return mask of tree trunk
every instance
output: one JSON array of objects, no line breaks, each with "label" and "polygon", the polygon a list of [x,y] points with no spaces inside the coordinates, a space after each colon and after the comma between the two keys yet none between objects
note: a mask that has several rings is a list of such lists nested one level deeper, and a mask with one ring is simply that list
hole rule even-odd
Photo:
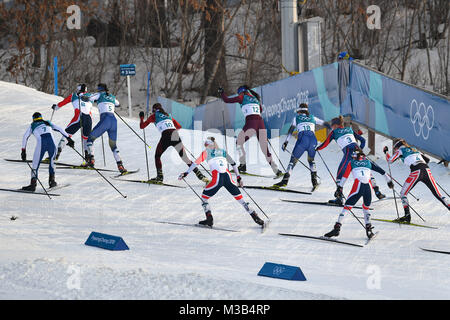
[{"label": "tree trunk", "polygon": [[217,88],[221,87],[227,90],[228,83],[227,83],[225,58],[224,35],[224,17],[223,10],[217,7],[217,4],[223,5],[224,0],[207,0],[207,8],[218,8],[215,10],[206,10],[203,15],[203,27],[205,36],[204,49],[204,81],[205,85],[201,100],[201,104],[205,102],[206,96],[215,96]]}]

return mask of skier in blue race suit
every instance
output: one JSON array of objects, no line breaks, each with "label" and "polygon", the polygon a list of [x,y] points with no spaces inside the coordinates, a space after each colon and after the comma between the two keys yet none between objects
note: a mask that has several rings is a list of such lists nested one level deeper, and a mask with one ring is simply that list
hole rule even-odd
[{"label": "skier in blue race suit", "polygon": [[294,130],[297,129],[298,133],[297,141],[293,150],[291,158],[283,178],[282,181],[274,185],[276,187],[285,187],[288,183],[292,170],[305,151],[309,154],[307,158],[311,173],[311,181],[314,189],[318,186],[316,166],[314,160],[316,152],[317,140],[315,133],[315,124],[324,125],[331,130],[331,125],[309,113],[307,104],[302,102],[297,110],[297,114],[294,118],[290,127],[285,141],[282,146],[282,150],[285,151]]},{"label": "skier in blue race suit", "polygon": [[343,151],[344,155],[339,165],[336,177],[337,191],[336,189],[334,196],[337,198],[334,200],[330,200],[329,203],[335,203],[341,205],[343,204],[343,187],[339,185],[340,181],[344,176],[347,167],[351,159],[351,154],[358,148],[357,139],[361,142],[360,148],[363,149],[365,145],[365,139],[360,136],[353,131],[351,127],[344,127],[344,120],[342,116],[331,119],[331,124],[332,130],[325,140],[320,146],[316,148],[316,152],[317,151],[321,150],[328,146],[331,141],[335,140],[336,142]]},{"label": "skier in blue race suit", "polygon": [[96,102],[100,113],[100,120],[92,131],[87,141],[88,156],[86,160],[90,166],[94,166],[95,163],[93,151],[93,144],[96,139],[106,132],[108,133],[110,147],[116,161],[118,169],[122,173],[127,172],[122,163],[116,143],[117,139],[117,120],[114,114],[115,112],[115,108],[121,105],[114,95],[109,93],[106,84],[101,83],[98,84],[97,93],[87,96],[87,99],[91,102]]}]

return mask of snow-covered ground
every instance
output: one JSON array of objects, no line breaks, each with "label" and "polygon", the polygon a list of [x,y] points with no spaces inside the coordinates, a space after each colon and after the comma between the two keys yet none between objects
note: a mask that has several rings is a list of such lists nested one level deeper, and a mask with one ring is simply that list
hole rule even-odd
[{"label": "snow-covered ground", "polygon": [[[335,187],[320,157],[315,157],[322,184],[312,195],[298,195],[271,191],[247,190],[273,221],[262,235],[252,220],[226,190],[222,190],[210,201],[216,226],[241,231],[235,233],[156,223],[160,221],[194,223],[205,217],[199,200],[189,188],[179,189],[110,180],[127,198],[123,198],[94,171],[62,169],[57,171],[57,182],[72,185],[54,192],[62,195],[51,200],[45,196],[14,193],[0,191],[0,299],[450,299],[450,256],[422,251],[420,247],[450,251],[450,214],[422,184],[412,191],[421,201],[410,198],[411,206],[431,225],[439,229],[428,229],[373,221],[374,226],[381,234],[367,246],[359,248],[313,240],[283,237],[277,233],[296,233],[320,236],[331,229],[340,211],[338,208],[281,202],[279,198],[324,201],[332,198]],[[11,83],[0,82],[0,155],[2,166],[0,188],[18,188],[29,183],[30,173],[27,164],[7,162],[3,158],[20,158],[21,140],[34,112],[39,110],[47,120],[51,115],[51,105],[62,99]],[[118,119],[119,129],[118,145],[125,165],[129,170],[139,168],[140,172],[128,177],[147,179],[143,143]],[[280,280],[256,276],[265,261],[299,266],[307,278],[305,282]],[[131,250],[114,252],[87,246],[83,244],[92,231],[122,236]],[[171,148],[163,156],[164,181],[185,186],[175,178],[187,168]],[[350,215],[344,222],[339,240],[363,244],[366,237],[361,225]],[[250,144],[250,172],[269,174],[271,169],[263,160],[255,161],[260,153],[253,138]],[[373,204],[373,217],[393,219],[397,216],[393,199]],[[188,149],[198,155],[205,133],[181,130],[183,140]],[[307,169],[297,165],[288,187],[302,189],[311,186]],[[149,145],[150,173],[154,177],[154,151],[160,135],[153,125],[145,130]],[[334,174],[342,153],[333,143],[321,153]],[[449,169],[432,162],[430,166],[436,179],[446,190],[450,190]],[[72,119],[73,110],[68,106],[55,113],[53,121],[63,127]],[[402,183],[410,171],[403,164],[393,164],[393,176]],[[79,156],[67,146],[60,157],[61,162],[80,163]],[[272,185],[273,179],[245,177],[245,183],[255,185]],[[97,165],[103,167],[101,139],[95,142]],[[382,138],[377,136],[378,164],[387,169],[386,163],[381,156]],[[105,139],[107,168],[117,169]],[[202,184],[192,175],[186,179],[199,194],[202,189]],[[381,176],[375,175],[381,189],[387,196],[392,195]],[[46,187],[48,177],[47,164],[41,166],[40,177]],[[27,150],[29,159],[33,153],[35,142],[31,136]],[[142,133],[135,119],[126,119],[137,132]],[[282,162],[287,163],[289,154],[281,152]],[[353,181],[348,181],[344,190],[347,195]],[[414,213],[413,222],[424,223]],[[233,140],[227,137],[229,148],[233,149]],[[74,138],[78,149],[80,139],[77,133]],[[279,145],[278,139],[272,139],[272,145]],[[94,113],[94,123],[98,122],[98,114]],[[354,209],[356,215],[363,215],[360,210]],[[216,134],[220,145],[223,138]]]}]

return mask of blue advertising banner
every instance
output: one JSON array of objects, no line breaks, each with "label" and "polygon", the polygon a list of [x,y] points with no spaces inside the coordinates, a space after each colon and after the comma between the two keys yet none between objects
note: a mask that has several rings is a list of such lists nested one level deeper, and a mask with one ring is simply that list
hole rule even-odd
[{"label": "blue advertising banner", "polygon": [[295,109],[303,102],[308,103],[310,112],[317,117],[326,121],[330,120],[340,114],[340,100],[338,74],[338,64],[335,63],[296,75],[261,87],[261,95],[263,102],[263,117],[267,128],[271,138],[275,137],[273,133],[272,129],[276,129],[280,130],[279,135],[286,134],[291,122],[295,115]]},{"label": "blue advertising banner", "polygon": [[[408,143],[445,160],[450,161],[450,104],[448,98],[422,90],[369,69],[355,62],[341,61],[271,83],[253,89],[261,96],[263,110],[262,114],[269,137],[272,138],[286,134],[299,104],[303,102],[307,103],[312,114],[321,119],[328,121],[339,115],[350,115],[353,120],[387,136],[404,138]],[[157,99],[186,129],[200,129],[204,131],[214,129],[235,137],[244,125],[245,120],[239,104],[226,104],[220,99],[192,108],[162,97]]]},{"label": "blue advertising banner", "polygon": [[441,96],[425,91],[388,77],[352,62],[350,66],[350,81],[348,87],[348,95],[352,98],[346,100],[342,107],[342,114],[351,115],[353,119],[387,136],[403,138],[411,145],[450,161],[450,105],[449,100]]}]

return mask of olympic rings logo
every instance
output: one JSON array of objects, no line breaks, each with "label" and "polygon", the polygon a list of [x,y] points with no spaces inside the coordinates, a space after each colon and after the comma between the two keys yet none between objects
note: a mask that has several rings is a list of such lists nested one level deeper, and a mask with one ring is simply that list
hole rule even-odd
[{"label": "olympic rings logo", "polygon": [[410,119],[413,125],[415,135],[418,137],[421,135],[426,140],[428,139],[430,131],[434,125],[434,111],[431,105],[426,106],[422,101],[419,105],[415,99],[412,99],[410,106]]},{"label": "olympic rings logo", "polygon": [[278,275],[278,276],[285,271],[285,268],[281,266],[276,266],[275,268],[274,266],[273,273],[274,275]]}]

